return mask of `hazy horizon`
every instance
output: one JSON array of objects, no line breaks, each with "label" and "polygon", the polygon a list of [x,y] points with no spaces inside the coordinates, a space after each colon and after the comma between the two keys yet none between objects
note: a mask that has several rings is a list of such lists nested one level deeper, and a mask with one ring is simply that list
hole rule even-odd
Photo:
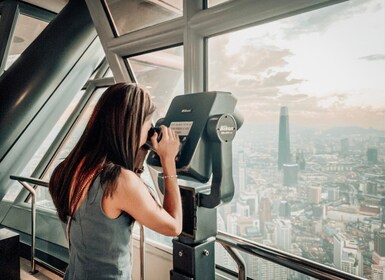
[{"label": "hazy horizon", "polygon": [[237,107],[243,114],[247,121],[256,122],[268,122],[279,118],[279,107],[288,106],[291,122],[306,126],[316,125],[322,128],[353,126],[385,130],[385,4],[383,0],[356,1],[353,0],[239,31],[214,37],[209,39],[209,90],[223,90],[232,92],[239,101]]}]

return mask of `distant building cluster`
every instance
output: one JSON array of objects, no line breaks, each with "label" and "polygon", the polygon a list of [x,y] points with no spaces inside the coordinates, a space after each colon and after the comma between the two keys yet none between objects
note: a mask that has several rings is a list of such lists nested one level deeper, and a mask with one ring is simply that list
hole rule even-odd
[{"label": "distant building cluster", "polygon": [[[384,225],[385,193],[385,138],[362,130],[362,134],[343,129],[325,132],[312,128],[306,131],[306,142],[301,131],[289,131],[289,112],[287,107],[281,107],[278,130],[261,132],[257,138],[237,136],[233,163],[236,191],[235,200],[219,209],[220,229],[281,250],[313,260],[349,273],[371,279],[385,279],[385,233]],[[244,255],[248,276],[257,279],[307,279],[298,273],[264,260]],[[236,269],[236,265],[222,248],[217,248],[218,260]],[[274,147],[271,139],[277,139],[278,145]],[[249,130],[258,131],[257,127]],[[296,151],[294,156],[291,151]]]}]

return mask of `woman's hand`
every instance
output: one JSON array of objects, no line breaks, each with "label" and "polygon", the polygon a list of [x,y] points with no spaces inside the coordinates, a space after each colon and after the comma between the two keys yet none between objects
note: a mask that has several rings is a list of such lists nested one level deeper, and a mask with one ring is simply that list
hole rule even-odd
[{"label": "woman's hand", "polygon": [[162,137],[160,141],[158,142],[157,140],[158,134],[155,132],[153,136],[151,138],[152,145],[155,151],[158,155],[162,161],[172,160],[175,161],[175,159],[178,153],[179,149],[180,141],[178,136],[175,131],[170,128],[163,125],[160,126],[161,129]]}]

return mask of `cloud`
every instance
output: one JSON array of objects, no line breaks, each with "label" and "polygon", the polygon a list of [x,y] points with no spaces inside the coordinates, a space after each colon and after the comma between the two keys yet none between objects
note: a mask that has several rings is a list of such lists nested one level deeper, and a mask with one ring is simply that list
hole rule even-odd
[{"label": "cloud", "polygon": [[365,56],[358,58],[360,59],[370,61],[385,60],[385,54],[374,54],[372,55]]},{"label": "cloud", "polygon": [[318,32],[322,32],[328,29],[331,25],[335,25],[339,21],[347,20],[358,14],[363,14],[368,12],[373,13],[381,10],[382,0],[370,0],[362,1],[359,0],[355,1],[347,1],[329,6],[302,14],[298,16],[292,17],[287,21],[284,21],[285,23],[284,29],[291,32],[283,32],[289,37],[298,36],[302,33]]},{"label": "cloud", "polygon": [[292,72],[284,71],[280,71],[282,72],[277,72],[268,77],[263,81],[262,86],[265,87],[277,87],[301,83],[305,80],[299,79],[290,79],[289,77],[291,73]]}]

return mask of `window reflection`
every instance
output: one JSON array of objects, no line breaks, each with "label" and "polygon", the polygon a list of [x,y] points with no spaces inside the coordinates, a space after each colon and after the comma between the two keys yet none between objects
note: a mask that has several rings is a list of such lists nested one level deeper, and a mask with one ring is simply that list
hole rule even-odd
[{"label": "window reflection", "polygon": [[21,14],[20,14],[17,20],[15,30],[13,35],[11,44],[5,67],[7,70],[13,63],[21,54],[36,38],[45,28],[49,24],[47,22]]},{"label": "window reflection", "polygon": [[118,36],[140,29],[164,22],[176,18],[183,16],[183,0],[150,0],[146,1],[140,0],[133,0],[129,1],[123,0],[118,1],[114,0],[105,0],[109,12],[113,22],[115,31]]},{"label": "window reflection", "polygon": [[[233,142],[233,165],[236,194],[233,201],[219,209],[220,220],[219,229],[326,264],[348,272],[371,279],[382,278],[385,242],[384,219],[385,175],[385,86],[383,80],[385,75],[384,4],[381,0],[365,1],[356,0],[343,3],[297,16],[209,39],[208,54],[209,89],[230,91],[238,98],[237,107],[246,119]],[[246,267],[256,267],[255,272],[250,271],[250,277],[259,279],[261,270],[270,269],[248,260]],[[225,265],[228,260],[223,257],[216,262]],[[284,279],[298,279],[284,273]],[[264,279],[276,279],[271,273]]]}]

